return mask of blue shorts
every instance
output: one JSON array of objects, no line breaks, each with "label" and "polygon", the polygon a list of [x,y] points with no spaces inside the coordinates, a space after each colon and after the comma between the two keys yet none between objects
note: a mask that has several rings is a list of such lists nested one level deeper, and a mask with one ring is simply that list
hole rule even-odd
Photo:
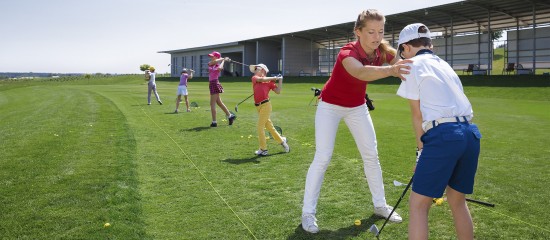
[{"label": "blue shorts", "polygon": [[480,148],[481,133],[476,125],[465,122],[458,123],[443,123],[429,130],[421,138],[423,145],[423,149],[416,168],[414,176],[412,190],[417,193],[428,197],[437,198],[442,197],[447,185],[459,192],[466,194],[473,193],[474,178],[476,173]]}]

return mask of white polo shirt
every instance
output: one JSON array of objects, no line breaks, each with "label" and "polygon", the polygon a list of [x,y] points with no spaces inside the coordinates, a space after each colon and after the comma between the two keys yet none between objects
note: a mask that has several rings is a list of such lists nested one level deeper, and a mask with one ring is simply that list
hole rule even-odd
[{"label": "white polo shirt", "polygon": [[410,74],[404,75],[406,80],[402,82],[396,94],[402,97],[413,100],[420,100],[420,110],[422,114],[423,121],[431,121],[443,118],[466,116],[473,117],[473,111],[470,103],[463,91],[463,87],[458,76],[449,64],[430,52],[424,50],[411,59],[413,62],[411,65]]},{"label": "white polo shirt", "polygon": [[150,78],[149,83],[154,84],[156,80],[156,73],[152,72],[150,74]]}]

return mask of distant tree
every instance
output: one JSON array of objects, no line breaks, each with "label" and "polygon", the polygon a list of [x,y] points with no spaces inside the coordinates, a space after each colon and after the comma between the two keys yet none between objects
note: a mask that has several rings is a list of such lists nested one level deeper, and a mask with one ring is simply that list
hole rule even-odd
[{"label": "distant tree", "polygon": [[150,66],[149,64],[144,64],[140,65],[140,70],[143,71],[147,70],[151,67]]},{"label": "distant tree", "polygon": [[500,39],[503,35],[503,30],[499,30],[491,32],[491,40],[494,41]]},{"label": "distant tree", "polygon": [[497,48],[506,48],[506,44],[505,43],[497,45],[496,49]]},{"label": "distant tree", "polygon": [[89,79],[91,78],[91,75],[90,74],[86,74],[85,73],[84,78]]}]

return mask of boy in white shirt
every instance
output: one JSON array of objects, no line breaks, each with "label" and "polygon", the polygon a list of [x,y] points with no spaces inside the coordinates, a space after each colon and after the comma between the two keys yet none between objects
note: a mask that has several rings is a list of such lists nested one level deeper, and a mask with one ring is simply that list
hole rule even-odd
[{"label": "boy in white shirt", "polygon": [[429,29],[425,25],[418,23],[408,25],[400,32],[398,44],[399,57],[412,60],[410,74],[404,75],[406,79],[402,82],[396,94],[409,100],[417,146],[417,163],[414,176],[409,208],[410,221],[408,228],[409,239],[428,239],[428,215],[433,198],[441,198],[445,190],[452,213],[458,239],[473,239],[473,222],[464,196],[473,192],[474,179],[477,168],[480,146],[481,135],[476,125],[471,123],[473,116],[472,106],[464,93],[460,79],[449,64],[435,55],[431,50],[432,46]]},{"label": "boy in white shirt", "polygon": [[151,93],[153,92],[159,104],[162,105],[162,101],[161,101],[157,91],[156,84],[156,77],[155,68],[151,66],[149,69],[150,72],[148,76],[148,105],[151,105]]}]

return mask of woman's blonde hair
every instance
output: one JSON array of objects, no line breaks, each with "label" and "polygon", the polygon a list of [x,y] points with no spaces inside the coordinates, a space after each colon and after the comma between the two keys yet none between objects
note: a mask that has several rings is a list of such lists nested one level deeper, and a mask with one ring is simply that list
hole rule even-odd
[{"label": "woman's blonde hair", "polygon": [[[382,13],[375,9],[368,9],[363,11],[359,14],[355,23],[354,30],[358,30],[366,26],[366,22],[369,21],[381,21],[385,23],[385,17]],[[383,39],[380,44],[379,47],[381,53],[382,61],[383,62],[387,62],[386,57],[387,53],[388,53],[395,57],[397,52],[389,43],[388,41]]]}]

